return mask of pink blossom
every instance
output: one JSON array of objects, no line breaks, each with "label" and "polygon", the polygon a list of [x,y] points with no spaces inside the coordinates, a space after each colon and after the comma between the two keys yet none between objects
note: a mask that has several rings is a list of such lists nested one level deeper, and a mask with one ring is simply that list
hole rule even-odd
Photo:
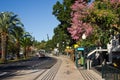
[{"label": "pink blossom", "polygon": [[82,19],[86,17],[86,15],[90,14],[87,12],[88,6],[86,5],[88,4],[83,1],[85,0],[76,0],[75,3],[71,6],[71,10],[72,8],[73,12],[71,12],[71,18],[72,16],[71,22],[72,20],[71,27],[68,28],[69,33],[70,33],[72,38],[76,40],[82,39],[81,38],[83,33],[85,33],[87,37],[88,36],[92,33],[92,26],[88,23],[84,23],[83,24]]}]

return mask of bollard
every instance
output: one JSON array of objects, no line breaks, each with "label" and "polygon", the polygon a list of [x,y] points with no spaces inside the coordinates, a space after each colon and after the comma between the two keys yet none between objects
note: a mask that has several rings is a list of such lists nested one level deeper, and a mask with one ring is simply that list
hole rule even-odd
[{"label": "bollard", "polygon": [[91,70],[92,65],[92,61],[91,59],[89,63],[90,65],[89,66]]},{"label": "bollard", "polygon": [[87,63],[87,70],[91,69],[90,68],[90,60],[88,58]]}]

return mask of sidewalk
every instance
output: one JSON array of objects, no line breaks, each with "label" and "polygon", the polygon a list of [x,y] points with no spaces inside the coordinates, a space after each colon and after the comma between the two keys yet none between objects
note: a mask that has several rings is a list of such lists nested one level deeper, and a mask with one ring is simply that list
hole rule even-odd
[{"label": "sidewalk", "polygon": [[62,60],[62,61],[61,65],[54,79],[55,80],[84,80],[84,79],[77,68],[76,68],[74,63],[67,57],[63,56],[60,56],[57,58]]},{"label": "sidewalk", "polygon": [[101,76],[96,73],[95,71],[91,70],[89,70],[77,69],[74,63],[74,62],[71,61],[70,58],[69,58],[65,56],[61,56],[63,55],[60,56],[57,58],[62,60],[62,61],[61,65],[54,79],[55,80],[103,80]]}]

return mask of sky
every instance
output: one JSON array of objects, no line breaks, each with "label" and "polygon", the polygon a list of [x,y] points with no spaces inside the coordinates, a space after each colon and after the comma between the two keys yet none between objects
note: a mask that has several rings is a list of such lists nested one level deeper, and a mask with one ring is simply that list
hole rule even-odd
[{"label": "sky", "polygon": [[64,0],[0,0],[0,12],[7,12],[5,11],[13,12],[18,15],[18,16],[21,20],[24,25],[25,31],[30,33],[34,38],[35,36],[35,40],[39,41],[44,40],[46,41],[47,39],[47,33],[50,39],[51,39],[54,33],[53,31],[55,27],[58,27],[56,26],[60,23],[59,22],[53,14],[52,16],[53,6],[57,1],[63,2],[62,1]]}]

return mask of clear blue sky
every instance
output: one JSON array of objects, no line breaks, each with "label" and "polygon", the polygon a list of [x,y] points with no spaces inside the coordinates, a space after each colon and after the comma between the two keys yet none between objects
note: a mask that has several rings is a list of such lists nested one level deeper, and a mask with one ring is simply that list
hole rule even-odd
[{"label": "clear blue sky", "polygon": [[59,23],[55,17],[56,16],[52,15],[52,9],[54,4],[58,1],[62,2],[64,0],[0,0],[0,12],[11,11],[15,13],[16,14],[18,14],[21,20],[24,25],[26,31],[31,33],[31,35],[35,37],[35,39],[39,41],[43,40],[47,40],[47,34],[48,34],[50,39],[51,39],[54,33],[53,34],[53,30]]}]

